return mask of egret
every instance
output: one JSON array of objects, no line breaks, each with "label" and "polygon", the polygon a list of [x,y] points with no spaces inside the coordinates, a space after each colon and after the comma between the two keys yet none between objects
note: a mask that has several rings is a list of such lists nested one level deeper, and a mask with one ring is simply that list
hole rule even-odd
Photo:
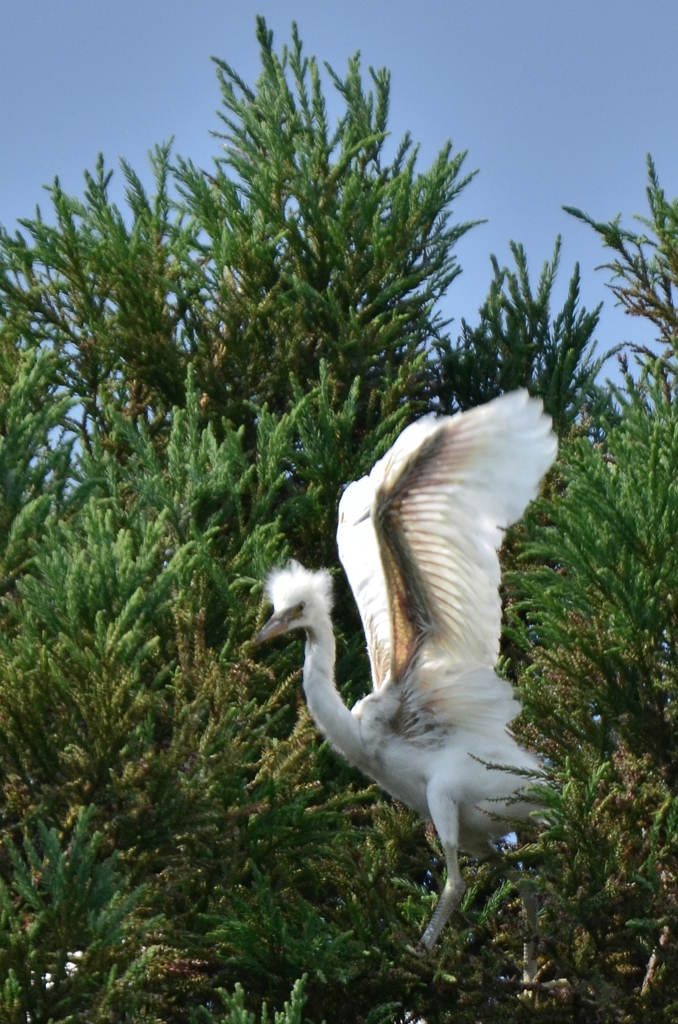
[{"label": "egret", "polygon": [[510,683],[496,674],[501,622],[499,549],[505,528],[519,519],[538,491],[541,478],[556,457],[557,441],[540,402],[521,389],[452,417],[424,416],[406,428],[368,475],[346,487],[339,506],[338,550],[363,621],[374,690],[348,710],[335,687],[331,580],[328,571],[309,571],[296,562],[270,574],[265,589],[274,613],[258,635],[257,643],[292,629],[306,631],[303,689],[313,720],[335,749],[388,793],[433,823],[444,851],[448,876],[432,918],[415,950],[423,955],[434,946],[444,925],[462,897],[465,888],[458,862],[459,849],[479,859],[497,857],[496,842],[507,832],[501,816],[526,817],[534,807],[520,792],[525,773],[540,767],[536,757],[518,744],[507,728],[519,711]]}]

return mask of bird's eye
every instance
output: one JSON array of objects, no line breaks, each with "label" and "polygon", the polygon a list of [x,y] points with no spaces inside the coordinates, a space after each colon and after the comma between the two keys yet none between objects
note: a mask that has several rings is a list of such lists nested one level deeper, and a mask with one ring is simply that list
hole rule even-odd
[{"label": "bird's eye", "polygon": [[296,609],[297,615],[302,615],[305,609],[305,603],[306,602],[302,601],[296,606]]}]

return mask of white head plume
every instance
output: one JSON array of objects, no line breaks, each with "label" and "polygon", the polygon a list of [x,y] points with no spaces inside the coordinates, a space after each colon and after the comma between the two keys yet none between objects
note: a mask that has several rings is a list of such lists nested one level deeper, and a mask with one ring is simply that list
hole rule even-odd
[{"label": "white head plume", "polygon": [[273,570],[266,579],[265,594],[273,605],[275,613],[302,602],[322,606],[328,613],[333,606],[332,580],[328,571],[324,569],[317,571],[308,570],[295,560],[290,560],[285,568]]}]

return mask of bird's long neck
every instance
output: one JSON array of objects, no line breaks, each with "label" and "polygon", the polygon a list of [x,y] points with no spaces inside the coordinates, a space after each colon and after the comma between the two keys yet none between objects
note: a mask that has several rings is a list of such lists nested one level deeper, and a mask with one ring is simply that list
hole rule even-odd
[{"label": "bird's long neck", "polygon": [[360,730],[360,723],[347,708],[337,691],[334,678],[335,654],[336,650],[331,618],[328,614],[319,615],[312,629],[307,630],[303,683],[308,707],[316,724],[329,740],[348,760],[357,765],[362,763],[364,754]]}]

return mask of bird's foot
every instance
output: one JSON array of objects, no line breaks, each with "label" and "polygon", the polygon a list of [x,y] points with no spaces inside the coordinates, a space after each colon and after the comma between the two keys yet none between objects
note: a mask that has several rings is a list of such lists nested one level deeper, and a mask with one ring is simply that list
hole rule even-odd
[{"label": "bird's foot", "polygon": [[425,958],[431,950],[420,941],[416,947],[409,944],[405,944],[405,950],[417,958]]}]

